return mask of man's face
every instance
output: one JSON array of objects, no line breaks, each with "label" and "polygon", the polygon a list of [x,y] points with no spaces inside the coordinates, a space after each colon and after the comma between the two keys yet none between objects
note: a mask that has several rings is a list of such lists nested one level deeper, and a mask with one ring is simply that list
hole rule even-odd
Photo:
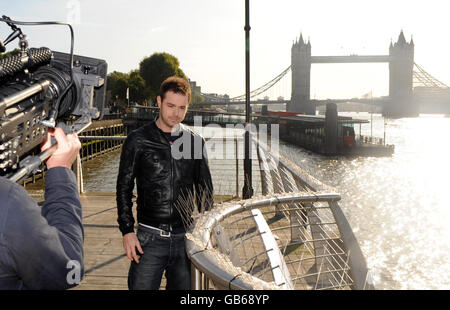
[{"label": "man's face", "polygon": [[159,95],[157,99],[158,106],[160,110],[160,116],[162,124],[165,128],[161,129],[172,129],[176,125],[180,123],[184,120],[187,111],[188,105],[188,97],[182,94],[176,93],[172,91],[166,92],[164,100],[163,101]]}]

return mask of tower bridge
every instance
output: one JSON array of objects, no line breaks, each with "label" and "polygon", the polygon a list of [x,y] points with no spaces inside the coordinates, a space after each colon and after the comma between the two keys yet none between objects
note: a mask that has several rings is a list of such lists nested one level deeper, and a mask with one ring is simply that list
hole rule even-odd
[{"label": "tower bridge", "polygon": [[311,63],[383,63],[392,61],[394,58],[388,55],[376,55],[372,56],[352,55],[347,56],[311,56]]},{"label": "tower bridge", "polygon": [[416,116],[419,112],[412,99],[412,93],[414,57],[414,44],[412,38],[409,44],[406,40],[402,31],[399,36],[398,40],[395,44],[391,44],[389,48],[389,55],[382,55],[360,56],[356,55],[344,56],[311,56],[311,42],[305,42],[302,36],[292,45],[291,52],[292,82],[292,92],[291,103],[287,106],[287,110],[293,112],[302,112],[308,114],[315,114],[315,105],[311,103],[310,92],[311,68],[311,64],[316,63],[360,63],[385,62],[389,63],[389,96],[391,100],[390,104],[386,104],[383,109],[383,113],[387,115],[400,116]]},{"label": "tower bridge", "polygon": [[[291,48],[291,65],[274,78],[250,93],[251,105],[286,104],[286,111],[310,114],[315,114],[318,106],[324,105],[329,102],[338,103],[358,103],[377,107],[386,116],[394,117],[417,116],[421,113],[441,113],[450,114],[450,88],[429,74],[421,67],[414,62],[414,41],[407,42],[402,30],[397,41],[389,45],[389,53],[385,55],[359,55],[337,56],[311,56],[311,43],[304,40],[301,33],[299,39],[294,42]],[[320,63],[389,63],[389,95],[385,97],[374,98],[365,96],[359,98],[316,100],[311,98],[311,65]],[[266,94],[288,76],[289,70],[291,74],[291,99],[285,99],[279,95],[274,99],[255,99],[259,96]],[[201,94],[206,100],[198,105],[245,105],[245,94],[231,98]]]}]

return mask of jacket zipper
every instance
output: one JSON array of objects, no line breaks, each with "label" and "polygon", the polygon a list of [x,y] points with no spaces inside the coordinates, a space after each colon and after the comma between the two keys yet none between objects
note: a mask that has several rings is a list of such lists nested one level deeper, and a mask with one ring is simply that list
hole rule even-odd
[{"label": "jacket zipper", "polygon": [[169,213],[170,217],[169,222],[170,227],[172,225],[172,221],[173,197],[173,192],[174,180],[173,182],[174,176],[173,170],[174,168],[174,160],[171,154],[172,154],[171,149],[172,151],[172,144],[171,144],[169,139],[163,135],[163,138],[167,141],[169,146],[169,150],[170,154],[169,154],[171,161],[170,159],[171,169],[171,179],[170,198],[170,204]]}]

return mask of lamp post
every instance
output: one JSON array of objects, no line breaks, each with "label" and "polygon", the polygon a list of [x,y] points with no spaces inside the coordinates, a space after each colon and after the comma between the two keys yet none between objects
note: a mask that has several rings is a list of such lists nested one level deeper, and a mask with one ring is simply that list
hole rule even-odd
[{"label": "lamp post", "polygon": [[253,197],[252,178],[252,163],[250,158],[251,154],[251,143],[250,139],[251,121],[250,91],[250,30],[251,28],[249,24],[249,0],[245,0],[245,45],[246,81],[245,85],[246,91],[246,114],[245,147],[244,170],[244,177],[243,198],[246,199]]}]

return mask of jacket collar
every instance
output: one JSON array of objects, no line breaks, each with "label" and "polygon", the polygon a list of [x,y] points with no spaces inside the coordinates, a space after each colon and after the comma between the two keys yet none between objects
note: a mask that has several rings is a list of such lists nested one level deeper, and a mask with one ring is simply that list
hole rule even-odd
[{"label": "jacket collar", "polygon": [[[149,132],[154,132],[159,137],[159,141],[164,144],[169,144],[169,142],[165,135],[164,135],[162,130],[156,125],[156,120],[152,120],[148,125],[145,126],[149,127],[144,131]],[[177,132],[179,134],[184,134],[188,132],[189,132],[189,130],[187,126],[181,123],[180,122]]]},{"label": "jacket collar", "polygon": [[[179,123],[178,130],[175,132],[180,133],[181,133],[189,130],[187,126],[181,123]],[[156,125],[156,121],[158,119],[151,121],[148,125],[154,129],[158,130],[160,132],[164,132]]]}]

